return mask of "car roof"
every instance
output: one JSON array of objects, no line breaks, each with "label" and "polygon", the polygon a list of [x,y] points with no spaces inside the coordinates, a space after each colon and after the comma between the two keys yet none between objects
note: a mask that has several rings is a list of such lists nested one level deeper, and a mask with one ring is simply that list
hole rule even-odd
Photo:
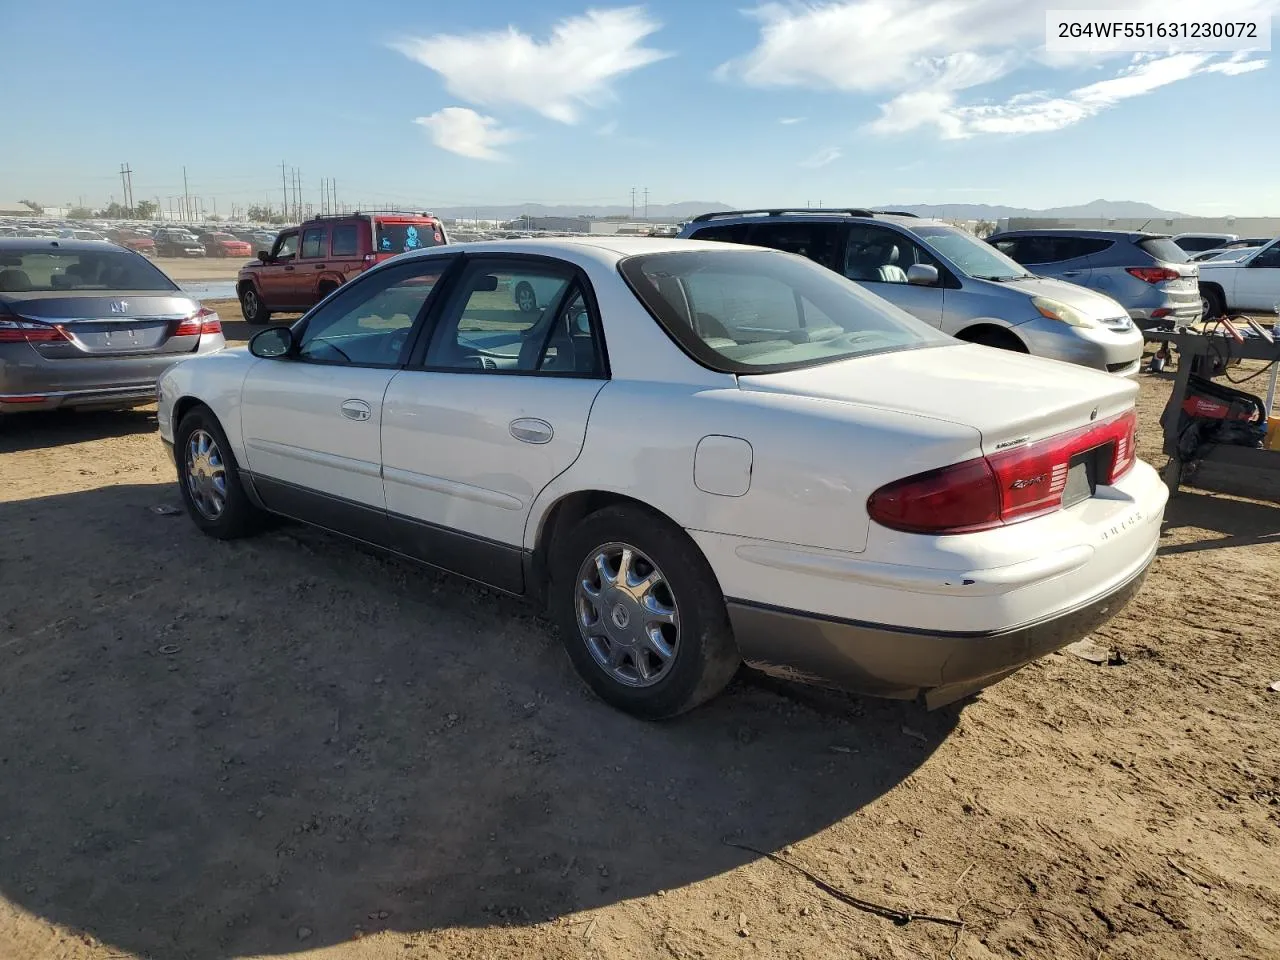
[{"label": "car roof", "polygon": [[846,209],[815,209],[789,210],[784,209],[770,210],[729,211],[703,215],[689,222],[688,226],[700,229],[713,225],[733,225],[743,223],[784,223],[817,222],[824,223],[889,222],[908,229],[917,226],[954,226],[945,221],[932,218],[922,218],[908,213],[882,212],[856,208]]},{"label": "car roof", "polygon": [[568,258],[584,252],[604,253],[614,260],[645,254],[707,250],[722,252],[729,250],[758,250],[765,249],[744,245],[727,245],[721,242],[709,241],[606,235],[587,235],[582,237],[524,238],[474,241],[436,246],[401,254],[397,259],[450,255],[458,253],[519,253]]},{"label": "car roof", "polygon": [[1128,239],[1134,241],[1150,239],[1169,239],[1169,235],[1139,231],[1078,229],[1066,228],[1047,228],[1043,229],[1024,229],[998,232],[990,236],[988,240],[1013,237],[1048,235],[1106,239]]},{"label": "car roof", "polygon": [[101,251],[105,248],[110,248],[122,250],[126,249],[106,240],[84,240],[69,238],[30,237],[0,237],[0,251],[9,250],[30,249],[34,246],[41,247],[47,245],[60,251]]}]

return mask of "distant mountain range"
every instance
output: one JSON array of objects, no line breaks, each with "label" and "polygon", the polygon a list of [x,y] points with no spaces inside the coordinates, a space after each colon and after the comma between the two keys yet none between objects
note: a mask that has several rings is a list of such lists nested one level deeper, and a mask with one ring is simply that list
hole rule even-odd
[{"label": "distant mountain range", "polygon": [[[1157,219],[1182,218],[1185,214],[1159,208],[1145,202],[1099,200],[1085,204],[1045,209],[1035,209],[998,205],[958,203],[940,204],[879,204],[872,208],[899,210],[925,217],[959,220],[997,220],[1010,217],[1112,218],[1120,219],[1147,218]],[[532,217],[585,217],[598,219],[608,217],[631,217],[633,208],[622,205],[593,206],[564,204],[553,205],[532,203],[520,205],[480,205],[468,207],[455,206],[435,208],[434,213],[447,218],[498,220],[512,220],[525,215]],[[734,209],[722,202],[685,201],[669,204],[649,204],[647,218],[658,221],[686,220],[703,213]],[[646,211],[638,205],[633,214],[641,219]]]},{"label": "distant mountain range", "polygon": [[1033,209],[999,205],[954,203],[950,204],[879,205],[874,209],[891,209],[914,213],[918,216],[960,220],[996,220],[1013,217],[1116,219],[1150,218],[1155,219],[1184,218],[1185,214],[1159,208],[1145,202],[1131,201],[1114,201],[1098,199],[1085,204],[1044,209]]}]

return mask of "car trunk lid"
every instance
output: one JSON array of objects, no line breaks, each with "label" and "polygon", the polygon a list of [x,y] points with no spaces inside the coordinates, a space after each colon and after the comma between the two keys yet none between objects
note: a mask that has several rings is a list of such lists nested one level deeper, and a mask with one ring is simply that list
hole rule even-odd
[{"label": "car trunk lid", "polygon": [[79,359],[88,356],[131,356],[164,353],[186,353],[197,349],[200,337],[198,323],[194,333],[179,333],[180,324],[195,318],[201,306],[189,297],[151,292],[116,291],[94,296],[67,296],[62,293],[31,293],[7,302],[7,307],[18,320],[32,321],[59,328],[67,338],[34,344],[46,360]]},{"label": "car trunk lid", "polygon": [[1138,387],[1128,380],[1073,365],[977,345],[957,345],[879,354],[781,373],[739,376],[740,389],[798,395],[879,408],[964,425],[979,430],[984,454],[989,455],[1061,434],[1121,414],[1133,407]]}]

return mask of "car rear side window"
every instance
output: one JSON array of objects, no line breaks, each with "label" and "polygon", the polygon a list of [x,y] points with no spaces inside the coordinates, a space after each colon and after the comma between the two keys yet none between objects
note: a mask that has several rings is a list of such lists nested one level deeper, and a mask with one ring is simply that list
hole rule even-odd
[{"label": "car rear side window", "polygon": [[411,222],[397,221],[377,221],[377,253],[393,254],[440,245],[443,241],[443,236],[434,221],[424,220]]},{"label": "car rear side window", "polygon": [[1168,237],[1153,237],[1139,240],[1135,245],[1141,250],[1155,259],[1160,261],[1176,263],[1186,262],[1188,258],[1186,252]]},{"label": "car rear side window", "polygon": [[355,223],[335,226],[332,231],[331,244],[331,256],[336,257],[352,257],[358,255],[358,228]]},{"label": "car rear side window", "polygon": [[303,235],[301,258],[319,258],[325,256],[324,243],[326,231],[321,228],[307,229]]},{"label": "car rear side window", "polygon": [[747,243],[748,224],[729,224],[724,225],[704,227],[695,231],[690,235],[691,239],[726,242]]},{"label": "car rear side window", "polygon": [[842,257],[843,251],[838,251],[841,229],[836,224],[787,221],[779,221],[751,225],[746,243],[800,255],[833,269],[839,269],[843,266]]},{"label": "car rear side window", "polygon": [[458,282],[458,292],[443,315],[426,354],[424,365],[431,369],[499,373],[601,376],[602,364],[596,329],[583,289],[570,267],[548,263],[493,259],[472,262]]}]

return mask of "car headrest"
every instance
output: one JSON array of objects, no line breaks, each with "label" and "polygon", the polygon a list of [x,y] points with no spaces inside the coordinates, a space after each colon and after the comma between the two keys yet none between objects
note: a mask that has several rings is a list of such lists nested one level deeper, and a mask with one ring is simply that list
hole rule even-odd
[{"label": "car headrest", "polygon": [[9,292],[27,292],[33,288],[28,274],[23,270],[9,268],[11,269],[0,270],[0,291]]}]

